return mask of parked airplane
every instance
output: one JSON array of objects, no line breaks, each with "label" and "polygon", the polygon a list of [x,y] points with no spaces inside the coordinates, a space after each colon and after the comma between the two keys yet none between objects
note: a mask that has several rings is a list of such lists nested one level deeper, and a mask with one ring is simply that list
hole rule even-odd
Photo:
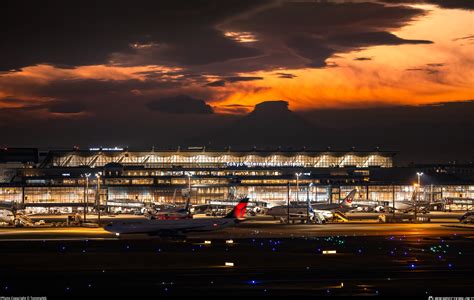
[{"label": "parked airplane", "polygon": [[343,200],[340,204],[330,204],[318,203],[309,205],[290,205],[289,207],[286,205],[275,206],[268,209],[266,214],[280,219],[288,217],[288,211],[289,209],[290,218],[305,218],[312,210],[314,220],[318,222],[318,215],[322,223],[327,220],[333,218],[335,211],[342,212],[348,211],[352,209],[352,202],[355,196],[356,190],[352,190]]},{"label": "parked airplane", "polygon": [[312,205],[313,209],[320,210],[332,211],[346,212],[354,209],[353,205],[353,201],[356,193],[356,190],[354,189],[344,198],[342,202],[338,204],[339,203],[328,204],[320,203],[314,204]]},{"label": "parked airplane", "polygon": [[[233,200],[216,200],[212,201],[207,204],[195,206],[193,208],[195,212],[199,211],[206,212],[206,215],[219,215],[220,212],[224,212],[226,208],[234,206],[238,200],[237,201]],[[267,208],[268,203],[263,201],[249,200],[247,208],[247,214],[253,216],[264,212]]]},{"label": "parked airplane", "polygon": [[388,204],[387,205],[387,201],[366,200],[357,200],[352,202],[354,210],[358,211],[371,212],[383,212]]},{"label": "parked airplane", "polygon": [[3,222],[9,224],[14,224],[15,218],[15,217],[12,211],[10,210],[5,209],[1,209],[0,212],[0,222]]},{"label": "parked airplane", "polygon": [[247,204],[249,200],[248,198],[243,198],[232,210],[229,214],[222,218],[183,219],[175,220],[142,220],[114,222],[104,227],[104,229],[117,235],[124,234],[132,234],[143,233],[151,235],[166,236],[178,236],[192,232],[204,232],[217,230],[232,226],[240,222],[245,215]]},{"label": "parked airplane", "polygon": [[6,223],[10,225],[21,226],[34,226],[35,224],[28,216],[24,214],[13,209],[0,209],[0,222],[2,222]]},{"label": "parked airplane", "polygon": [[429,201],[421,201],[417,200],[417,193],[418,192],[414,191],[410,200],[395,201],[395,206],[391,202],[386,208],[393,211],[393,210],[402,212],[406,213],[415,211],[424,213],[428,212],[430,205]]},{"label": "parked airplane", "polygon": [[167,208],[159,210],[154,210],[145,214],[146,217],[150,220],[158,219],[159,220],[170,220],[187,219],[192,218],[192,214],[190,212],[190,198],[188,198],[183,208]]},{"label": "parked airplane", "polygon": [[333,217],[333,213],[331,211],[321,210],[314,210],[308,201],[307,205],[290,205],[290,208],[286,205],[275,206],[270,208],[266,211],[266,214],[272,216],[276,219],[279,218],[284,223],[288,217],[292,220],[298,220],[305,221],[307,217],[313,222],[322,224]]}]

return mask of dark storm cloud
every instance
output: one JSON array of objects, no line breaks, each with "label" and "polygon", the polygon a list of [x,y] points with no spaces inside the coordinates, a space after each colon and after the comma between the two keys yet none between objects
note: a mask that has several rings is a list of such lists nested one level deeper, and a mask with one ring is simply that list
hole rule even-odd
[{"label": "dark storm cloud", "polygon": [[443,8],[463,9],[470,10],[474,10],[474,2],[471,0],[430,0],[427,2],[435,4]]},{"label": "dark storm cloud", "polygon": [[301,56],[310,60],[310,62],[306,65],[317,68],[326,66],[326,59],[336,52],[335,49],[330,48],[324,44],[324,40],[319,39],[308,36],[296,36],[288,39],[287,45],[295,50],[297,54]]},{"label": "dark storm cloud", "polygon": [[358,58],[354,58],[354,60],[359,61],[369,61],[373,59],[370,57],[356,57]]},{"label": "dark storm cloud", "polygon": [[[282,2],[277,5],[249,14],[244,15],[220,26],[232,31],[253,32],[261,42],[255,44],[264,50],[268,48],[267,53],[277,50],[281,53],[286,53],[286,59],[273,60],[273,67],[299,68],[308,66],[316,68],[333,66],[326,60],[335,54],[353,51],[365,47],[380,45],[422,44],[432,42],[420,39],[414,40],[403,39],[388,32],[393,29],[399,28],[416,18],[426,13],[423,10],[406,6],[388,6],[378,3],[366,3],[332,2],[322,1],[320,2]],[[253,62],[261,68],[269,65],[267,56],[261,56]]]},{"label": "dark storm cloud", "polygon": [[467,35],[469,36],[465,36],[453,39],[453,41],[457,41],[470,40],[474,40],[474,35]]},{"label": "dark storm cloud", "polygon": [[234,14],[256,5],[248,1],[195,1],[191,2],[169,1],[136,1],[132,4],[128,1],[20,1],[3,2],[2,9],[5,13],[0,22],[3,29],[0,33],[0,55],[9,59],[1,59],[0,70],[18,69],[25,66],[46,63],[63,66],[75,66],[107,63],[113,53],[133,53],[144,47],[156,44],[158,51],[155,61],[164,61],[169,60],[179,64],[191,65],[256,55],[260,53],[258,50],[246,47],[225,37],[222,33],[214,28],[217,23]]},{"label": "dark storm cloud", "polygon": [[414,40],[404,39],[400,38],[395,35],[388,32],[360,32],[358,33],[342,34],[329,37],[329,42],[334,44],[340,47],[346,47],[353,48],[366,47],[374,45],[391,45],[414,44],[431,44],[433,41],[423,40]]},{"label": "dark storm cloud", "polygon": [[178,114],[212,114],[213,110],[211,106],[207,104],[204,100],[200,99],[193,98],[189,96],[185,95],[179,95],[177,96],[162,98],[147,103],[148,108],[153,111],[158,111],[167,113]]},{"label": "dark storm cloud", "polygon": [[245,81],[249,81],[262,80],[263,78],[264,77],[252,76],[233,76],[235,77],[230,77],[226,78],[226,81],[229,82],[233,83],[234,82]]},{"label": "dark storm cloud", "polygon": [[381,2],[383,2],[393,4],[398,4],[402,3],[408,4],[406,3],[413,4],[434,4],[442,8],[455,9],[457,9],[474,10],[474,1],[470,0],[381,0]]},{"label": "dark storm cloud", "polygon": [[430,63],[426,65],[429,67],[442,67],[446,64],[442,63]]},{"label": "dark storm cloud", "polygon": [[[167,65],[172,64],[186,66],[201,65],[233,59],[239,59],[256,56],[263,54],[260,50],[244,46],[226,37],[219,30],[204,28],[198,28],[196,29],[190,29],[182,33],[184,40],[173,40],[157,45],[153,45],[148,49],[134,51],[137,56],[137,63],[154,63]],[[128,65],[125,61],[122,65]]]},{"label": "dark storm cloud", "polygon": [[[250,149],[254,146],[258,148],[273,147],[284,145],[285,146],[297,146],[302,144],[307,137],[311,136],[314,129],[306,120],[289,110],[287,101],[279,100],[270,100],[258,103],[250,113],[225,127],[212,131],[208,139],[215,145],[223,146],[230,145]],[[241,139],[244,135],[245,139]]]},{"label": "dark storm cloud", "polygon": [[[182,66],[189,70],[196,70],[200,73],[208,71],[228,77],[242,70],[252,71],[305,66],[324,67],[326,59],[338,51],[348,52],[362,45],[395,44],[411,42],[391,35],[384,31],[398,28],[422,14],[423,10],[402,6],[387,6],[375,3],[288,2],[218,1],[196,1],[190,2],[170,1],[138,1],[131,4],[125,1],[102,1],[98,2],[58,1],[21,1],[8,1],[4,6],[9,13],[2,18],[2,28],[8,28],[0,32],[0,55],[7,58],[0,61],[0,70],[18,69],[25,66],[46,63],[66,67],[95,64],[139,65],[156,64],[170,66]],[[256,36],[256,43],[241,43],[236,39],[225,36],[225,31],[248,32]],[[353,34],[354,44],[337,45],[332,37],[343,32]],[[378,36],[368,36],[363,33],[379,31]]]},{"label": "dark storm cloud", "polygon": [[78,113],[86,111],[86,105],[80,102],[74,101],[75,102],[67,101],[53,101],[53,102],[46,104],[43,105],[43,107],[47,108],[49,112],[56,113],[71,114]]},{"label": "dark storm cloud", "polygon": [[296,75],[289,73],[277,72],[276,75],[278,75],[278,78],[288,79],[292,79],[297,77]]},{"label": "dark storm cloud", "polygon": [[263,80],[263,77],[253,76],[231,76],[233,77],[228,77],[224,79],[208,83],[206,86],[213,87],[221,87],[226,85],[226,83],[231,83],[245,81],[243,82],[248,81]]},{"label": "dark storm cloud", "polygon": [[226,82],[225,80],[217,80],[219,81],[214,81],[207,84],[206,85],[206,86],[211,87],[221,87],[225,86]]},{"label": "dark storm cloud", "polygon": [[325,62],[329,57],[338,52],[347,52],[375,45],[391,45],[414,44],[430,44],[433,42],[426,40],[414,40],[404,39],[388,32],[380,31],[375,31],[365,32],[352,32],[344,34],[337,34],[329,35],[325,38],[315,37],[307,35],[292,36],[287,42],[287,46],[295,49],[296,53],[305,58],[311,61],[306,65],[313,67],[318,68],[335,66]]}]

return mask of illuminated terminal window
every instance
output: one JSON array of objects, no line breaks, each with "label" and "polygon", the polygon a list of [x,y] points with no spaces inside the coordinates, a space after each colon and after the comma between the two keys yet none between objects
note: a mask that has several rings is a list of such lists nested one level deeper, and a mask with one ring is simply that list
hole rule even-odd
[{"label": "illuminated terminal window", "polygon": [[3,202],[21,202],[22,200],[22,188],[18,187],[19,188],[13,187],[0,187],[0,201]]},{"label": "illuminated terminal window", "polygon": [[191,151],[159,152],[136,152],[118,151],[110,152],[92,151],[84,152],[78,151],[76,152],[51,152],[46,166],[63,167],[85,166],[98,167],[104,166],[110,163],[118,163],[125,166],[141,166],[146,168],[187,167],[199,168],[206,167],[309,167],[323,168],[351,166],[360,167],[392,167],[392,154],[379,152],[372,153],[368,152],[274,152],[229,152],[209,151],[195,152]]},{"label": "illuminated terminal window", "polygon": [[[85,191],[84,187],[25,187],[25,203],[83,203],[85,196]],[[88,190],[88,196],[89,202],[93,202],[95,198],[96,189],[91,187]]]},{"label": "illuminated terminal window", "polygon": [[138,179],[133,179],[131,180],[133,185],[152,185],[153,183],[153,179],[151,178],[142,178]]}]

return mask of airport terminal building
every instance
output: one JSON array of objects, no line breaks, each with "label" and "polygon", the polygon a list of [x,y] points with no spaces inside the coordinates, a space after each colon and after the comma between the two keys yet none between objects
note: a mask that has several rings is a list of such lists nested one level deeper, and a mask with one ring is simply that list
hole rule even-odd
[{"label": "airport terminal building", "polygon": [[61,150],[52,150],[44,153],[34,148],[16,148],[0,149],[0,201],[18,203],[33,211],[46,209],[81,210],[86,201],[91,206],[98,203],[109,211],[126,211],[138,209],[148,203],[183,203],[183,191],[190,188],[191,203],[202,204],[228,199],[230,193],[236,196],[247,195],[251,200],[268,202],[294,201],[337,202],[354,188],[358,190],[356,198],[361,201],[401,201],[409,199],[416,188],[417,172],[422,172],[419,189],[424,200],[435,201],[452,198],[466,200],[466,208],[472,207],[469,203],[474,197],[474,165],[418,165],[399,167],[393,163],[397,152],[376,150],[372,151],[333,151],[329,149],[322,151],[304,150],[261,150],[255,149],[239,151],[229,149],[213,150],[200,147],[182,149],[137,151],[119,148],[100,148]]}]

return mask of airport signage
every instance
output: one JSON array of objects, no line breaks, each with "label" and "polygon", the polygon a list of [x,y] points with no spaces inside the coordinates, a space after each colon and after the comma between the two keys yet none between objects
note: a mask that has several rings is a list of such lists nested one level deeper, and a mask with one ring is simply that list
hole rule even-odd
[{"label": "airport signage", "polygon": [[88,149],[90,150],[88,151],[122,151],[125,149],[120,147],[107,148],[93,147]]},{"label": "airport signage", "polygon": [[286,167],[304,167],[305,165],[304,163],[300,162],[229,162],[225,164],[227,165],[225,166],[232,167]]}]

